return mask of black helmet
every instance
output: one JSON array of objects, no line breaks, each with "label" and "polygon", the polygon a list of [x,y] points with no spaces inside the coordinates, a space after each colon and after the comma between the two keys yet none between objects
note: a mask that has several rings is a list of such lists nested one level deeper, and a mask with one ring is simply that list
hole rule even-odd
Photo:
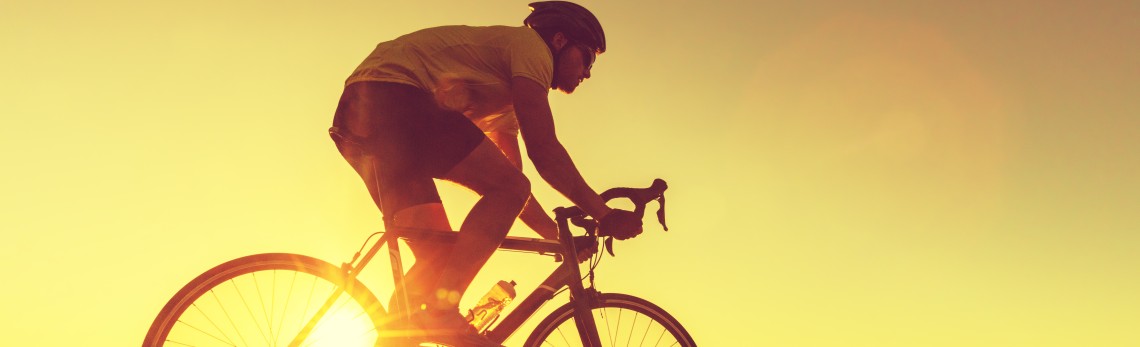
[{"label": "black helmet", "polygon": [[568,38],[582,43],[594,49],[597,54],[603,53],[606,49],[604,32],[598,20],[592,13],[582,6],[566,1],[544,1],[528,4],[533,12],[522,21],[527,26],[536,29],[550,29],[563,32]]}]

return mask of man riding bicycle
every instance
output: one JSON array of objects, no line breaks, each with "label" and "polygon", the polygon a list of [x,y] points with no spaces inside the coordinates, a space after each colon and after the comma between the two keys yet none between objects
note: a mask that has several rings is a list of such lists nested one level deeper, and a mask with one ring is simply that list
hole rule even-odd
[{"label": "man riding bicycle", "polygon": [[520,27],[496,26],[485,27],[449,26],[423,29],[380,44],[347,79],[330,131],[338,150],[360,175],[384,217],[386,226],[451,230],[433,179],[447,180],[469,188],[481,196],[462,223],[455,243],[447,246],[414,239],[408,242],[417,260],[405,278],[414,328],[455,345],[498,346],[477,334],[458,311],[457,303],[476,275],[502,241],[517,217],[545,239],[557,239],[557,226],[530,194],[530,181],[523,175],[518,139],[520,132],[530,157],[541,178],[600,223],[598,233],[625,239],[641,232],[641,218],[629,211],[610,209],[582,177],[556,136],[547,94],[552,88],[570,94],[588,77],[596,56],[606,50],[605,37],[598,20],[585,8],[563,0],[530,3],[532,11]]}]

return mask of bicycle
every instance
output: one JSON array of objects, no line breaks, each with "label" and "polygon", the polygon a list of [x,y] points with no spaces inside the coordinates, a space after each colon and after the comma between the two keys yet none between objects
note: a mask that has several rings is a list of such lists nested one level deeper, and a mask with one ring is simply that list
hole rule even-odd
[{"label": "bicycle", "polygon": [[[388,328],[407,321],[410,314],[405,296],[396,294],[396,307],[386,310],[377,298],[355,277],[384,246],[388,248],[396,293],[402,293],[404,271],[400,256],[399,238],[453,241],[457,233],[448,231],[386,227],[387,232],[372,233],[351,260],[338,267],[324,261],[303,255],[282,253],[259,254],[238,258],[214,267],[192,280],[168,301],[152,324],[143,343],[144,347],[171,346],[278,346],[365,346],[416,345],[433,342],[406,331]],[[593,241],[588,247],[597,247],[600,236],[593,234],[597,224],[576,207],[562,207],[554,209],[559,232],[559,241],[508,236],[499,248],[555,257],[561,264],[506,317],[489,325],[481,333],[500,344],[508,338],[545,303],[566,290],[570,291],[569,302],[556,309],[540,322],[523,346],[613,346],[617,344],[690,347],[696,345],[691,336],[673,316],[653,303],[631,295],[599,292],[594,288],[594,271],[602,256],[600,249],[589,259],[587,275],[583,277],[578,258],[578,240]],[[628,198],[635,204],[634,212],[642,216],[649,201],[658,201],[657,218],[665,230],[664,200],[665,182],[657,178],[649,188],[614,188],[602,193],[603,199]],[[586,229],[586,235],[573,237],[570,230],[570,223]],[[361,258],[361,253],[373,237],[383,234]],[[613,256],[612,238],[604,238],[605,250]],[[601,334],[600,322],[605,326],[605,339]]]}]

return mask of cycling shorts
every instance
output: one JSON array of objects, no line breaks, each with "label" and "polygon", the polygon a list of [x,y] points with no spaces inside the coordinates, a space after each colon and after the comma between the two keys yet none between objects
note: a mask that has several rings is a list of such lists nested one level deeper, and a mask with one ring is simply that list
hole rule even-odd
[{"label": "cycling shorts", "polygon": [[420,204],[442,202],[432,178],[440,178],[466,157],[487,137],[461,113],[444,109],[438,106],[431,94],[414,86],[396,83],[367,81],[348,84],[341,96],[330,133],[339,151],[364,180],[374,200],[387,218],[401,210]]}]

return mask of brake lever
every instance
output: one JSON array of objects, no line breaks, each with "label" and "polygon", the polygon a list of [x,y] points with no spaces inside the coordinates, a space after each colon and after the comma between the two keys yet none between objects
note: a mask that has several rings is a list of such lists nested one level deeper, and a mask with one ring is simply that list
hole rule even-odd
[{"label": "brake lever", "polygon": [[[669,231],[665,219],[665,201],[664,194],[655,199],[659,204],[659,208],[657,212],[657,216],[660,224],[662,225],[664,231]],[[613,237],[606,237],[604,241],[604,245],[606,250],[611,256],[615,256],[613,249]],[[637,212],[643,213],[644,204],[637,209]],[[593,224],[596,226],[596,223]]]},{"label": "brake lever", "polygon": [[586,230],[587,235],[594,236],[598,225],[598,222],[592,219],[588,218],[584,216],[578,216],[570,219],[571,223],[576,226],[580,227]]},{"label": "brake lever", "polygon": [[[596,235],[596,230],[598,225],[598,221],[582,216],[578,217],[572,218],[570,220],[573,225],[583,228],[586,230],[588,236],[592,236]],[[613,237],[606,237],[604,241],[604,245],[606,252],[615,257],[613,250]]]}]

